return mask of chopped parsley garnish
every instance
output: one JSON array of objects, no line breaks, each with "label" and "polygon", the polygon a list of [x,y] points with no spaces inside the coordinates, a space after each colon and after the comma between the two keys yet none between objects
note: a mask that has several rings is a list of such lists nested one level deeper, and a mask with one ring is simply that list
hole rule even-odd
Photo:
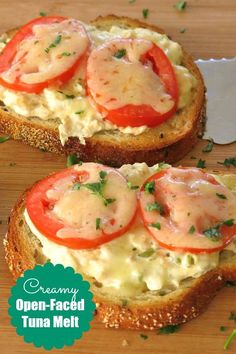
[{"label": "chopped parsley garnish", "polygon": [[223,222],[223,224],[227,226],[233,226],[234,224],[234,219],[229,219]]},{"label": "chopped parsley garnish", "polygon": [[164,211],[164,209],[162,205],[156,202],[152,203],[149,203],[147,204],[145,209],[148,211],[160,211],[158,212],[162,215]]},{"label": "chopped parsley garnish", "polygon": [[152,248],[150,248],[145,251],[137,255],[140,257],[147,258],[151,256],[155,253],[155,250]]},{"label": "chopped parsley garnish", "polygon": [[169,334],[177,332],[180,329],[180,325],[167,325],[166,327],[160,328],[157,334]]},{"label": "chopped parsley garnish", "polygon": [[193,234],[196,230],[194,225],[192,225],[189,229],[188,233],[191,234]]},{"label": "chopped parsley garnish", "polygon": [[187,5],[187,1],[181,1],[177,2],[174,6],[178,11],[182,11],[185,10],[185,9]]},{"label": "chopped parsley garnish", "polygon": [[210,228],[203,231],[203,234],[212,241],[215,242],[219,241],[220,237],[222,237],[222,235],[220,231],[220,227],[223,225],[229,226],[230,227],[234,225],[234,219],[228,219]]},{"label": "chopped parsley garnish", "polygon": [[82,165],[82,163],[78,158],[76,154],[70,154],[72,155],[68,155],[67,160],[67,167],[71,167],[71,166],[76,164],[81,165]]},{"label": "chopped parsley garnish", "polygon": [[147,340],[148,339],[148,335],[142,334],[140,334],[140,337],[145,340]]},{"label": "chopped parsley garnish", "polygon": [[75,97],[75,95],[71,94],[73,95],[64,94],[67,99],[74,99]]},{"label": "chopped parsley garnish", "polygon": [[224,194],[216,193],[216,196],[220,198],[221,199],[227,199],[227,198]]},{"label": "chopped parsley garnish", "polygon": [[206,168],[205,160],[199,159],[198,163],[197,163],[196,167],[201,168]]},{"label": "chopped parsley garnish", "polygon": [[41,17],[45,17],[47,14],[44,12],[42,11],[39,13]]},{"label": "chopped parsley garnish", "polygon": [[124,307],[126,307],[128,303],[128,300],[126,299],[121,299],[122,305]]},{"label": "chopped parsley garnish", "polygon": [[[87,183],[81,184],[78,183],[74,185],[73,189],[87,188],[89,190],[95,195],[101,198],[102,198],[104,205],[106,206],[116,201],[116,199],[112,198],[105,198],[103,192],[104,187],[107,181],[106,180],[107,172],[105,171],[100,171],[99,174],[100,178],[100,182],[91,183]],[[78,187],[75,186],[79,185],[78,186]]]},{"label": "chopped parsley garnish", "polygon": [[96,218],[96,230],[99,230],[100,229],[101,219],[100,218]]},{"label": "chopped parsley garnish", "polygon": [[227,330],[227,327],[223,326],[220,326],[220,331],[223,332]]},{"label": "chopped parsley garnish", "polygon": [[70,52],[65,52],[61,53],[62,58],[64,56],[66,56],[67,57],[72,55],[72,53]]},{"label": "chopped parsley garnish", "polygon": [[235,336],[236,338],[236,329],[234,329],[230,335],[229,335],[224,344],[224,350],[227,350],[232,341]]},{"label": "chopped parsley garnish", "polygon": [[180,28],[179,32],[181,33],[185,33],[187,29],[185,28]]},{"label": "chopped parsley garnish", "polygon": [[107,174],[107,172],[102,170],[102,171],[99,172],[100,179],[103,180],[106,178]]},{"label": "chopped parsley garnish", "polygon": [[136,0],[129,0],[129,4],[132,4],[136,2]]},{"label": "chopped parsley garnish", "polygon": [[155,190],[155,181],[150,181],[152,182],[147,182],[144,187],[145,192],[148,192],[150,194],[154,194]]},{"label": "chopped parsley garnish", "polygon": [[230,312],[229,320],[234,320],[236,323],[236,313],[232,312]]},{"label": "chopped parsley garnish", "polygon": [[226,287],[236,287],[236,282],[230,281],[226,281]]},{"label": "chopped parsley garnish", "polygon": [[157,223],[150,223],[149,226],[152,227],[157,228],[155,229],[161,230],[161,225],[158,221]]},{"label": "chopped parsley garnish", "polygon": [[116,199],[114,198],[108,198],[104,200],[104,205],[106,206],[116,201]]},{"label": "chopped parsley garnish", "polygon": [[75,190],[80,190],[81,187],[81,183],[77,182],[79,183],[76,183],[74,184],[72,189]]},{"label": "chopped parsley garnish", "polygon": [[221,164],[226,166],[227,167],[233,166],[236,167],[236,157],[231,157],[227,158],[223,161],[225,162],[218,162],[218,164]]},{"label": "chopped parsley garnish", "polygon": [[216,225],[216,226],[210,228],[203,231],[203,234],[209,239],[214,242],[220,241],[219,240],[221,236],[222,236],[219,229],[220,225]]},{"label": "chopped parsley garnish", "polygon": [[84,111],[79,111],[75,112],[75,114],[80,115],[84,113]]},{"label": "chopped parsley garnish", "polygon": [[45,52],[48,53],[49,53],[50,49],[54,48],[58,45],[60,44],[62,37],[62,35],[58,35],[53,42],[53,43],[50,44],[48,48],[45,49]]},{"label": "chopped parsley garnish", "polygon": [[10,138],[10,136],[0,136],[0,143],[3,143],[9,140]]},{"label": "chopped parsley garnish", "polygon": [[117,51],[114,55],[115,58],[119,59],[123,58],[126,54],[126,52],[127,54],[126,49],[121,49],[117,50]]},{"label": "chopped parsley garnish", "polygon": [[5,38],[0,38],[0,43],[2,43],[6,44],[7,42]]},{"label": "chopped parsley garnish", "polygon": [[142,10],[143,18],[146,19],[148,18],[149,14],[149,10],[150,9],[146,8]]},{"label": "chopped parsley garnish", "polygon": [[213,140],[210,140],[206,146],[202,149],[202,152],[207,153],[212,151],[214,145]]},{"label": "chopped parsley garnish", "polygon": [[127,185],[129,189],[134,190],[135,190],[139,189],[139,186],[132,185],[132,183],[131,182],[127,182]]}]

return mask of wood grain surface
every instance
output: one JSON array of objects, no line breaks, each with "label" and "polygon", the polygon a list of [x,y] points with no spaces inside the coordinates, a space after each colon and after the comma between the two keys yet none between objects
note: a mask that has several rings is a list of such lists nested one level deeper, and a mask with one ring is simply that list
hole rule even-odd
[{"label": "wood grain surface", "polygon": [[[99,15],[114,13],[118,15],[126,15],[142,19],[142,9],[147,7],[150,11],[148,21],[163,27],[176,40],[180,42],[197,58],[211,58],[232,57],[236,55],[236,0],[195,0],[187,1],[187,9],[180,13],[175,10],[173,5],[177,0],[137,0],[131,4],[126,0],[110,1],[106,0],[70,1],[57,1],[43,0],[37,1],[19,0],[0,0],[0,13],[1,17],[0,32],[18,26],[34,17],[38,16],[40,11],[44,11],[48,14],[60,14],[77,17],[85,21],[92,19]],[[227,336],[236,324],[228,319],[231,311],[236,311],[236,290],[232,288],[225,288],[217,296],[204,314],[182,327],[178,333],[170,335],[158,335],[154,332],[147,332],[148,340],[143,340],[140,336],[140,332],[120,330],[106,330],[94,320],[91,330],[72,346],[62,349],[62,353],[101,354],[105,353],[114,354],[124,353],[133,354],[190,354],[220,354],[224,352],[223,345]],[[64,157],[42,152],[14,141],[9,141],[0,145],[0,234],[2,240],[6,231],[8,216],[11,208],[19,195],[27,186],[51,172],[65,167],[66,162]],[[15,328],[11,326],[7,312],[8,306],[8,299],[13,282],[4,260],[4,254],[1,239],[0,255],[0,354],[37,353],[44,353],[44,349],[36,349],[33,345],[24,343],[23,339],[16,334]],[[229,156],[236,156],[236,144],[224,146],[215,146],[212,152],[207,154],[202,153],[202,148],[207,142],[200,141],[194,150],[180,163],[189,166],[194,166],[200,157],[206,161],[207,167],[214,170],[227,169],[223,166],[216,161],[222,161]],[[236,354],[236,339],[227,352]],[[227,326],[227,332],[220,332],[221,325]],[[186,33],[180,34],[180,28],[186,28]],[[128,342],[127,346],[121,345],[124,339]],[[235,168],[226,171],[235,172]],[[221,119],[227,119],[227,114]]]}]

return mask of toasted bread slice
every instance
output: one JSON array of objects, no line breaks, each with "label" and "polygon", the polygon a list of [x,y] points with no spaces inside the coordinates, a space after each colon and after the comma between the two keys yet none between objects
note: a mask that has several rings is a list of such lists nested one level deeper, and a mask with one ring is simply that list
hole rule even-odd
[{"label": "toasted bread slice", "polygon": [[[181,159],[184,155],[190,151],[203,131],[205,116],[205,104],[204,83],[201,74],[198,69],[191,56],[184,51],[184,53],[182,65],[186,67],[198,81],[197,87],[195,88],[191,104],[180,110],[171,119],[156,127],[148,130],[139,135],[124,134],[118,131],[101,131],[86,139],[86,145],[81,144],[78,138],[70,137],[64,146],[61,144],[58,131],[59,122],[52,120],[44,121],[36,117],[27,118],[16,114],[9,109],[2,103],[0,107],[0,133],[7,134],[30,145],[41,149],[63,154],[77,153],[80,159],[84,161],[98,161],[108,165],[119,166],[127,163],[142,162],[146,162],[149,166],[161,161],[172,163]],[[111,16],[99,17],[91,23],[101,29],[106,30],[110,28],[114,25],[124,28],[133,28],[140,27],[149,29],[161,33],[165,32],[158,27],[125,17]],[[12,35],[13,31],[8,34]]]},{"label": "toasted bread slice", "polygon": [[[97,307],[96,312],[96,318],[100,321],[104,323],[106,327],[138,329],[154,329],[169,325],[174,325],[186,322],[198,316],[207,306],[219,289],[223,287],[226,281],[236,281],[236,253],[228,250],[223,250],[220,256],[220,265],[216,268],[206,273],[198,278],[189,278],[181,282],[179,287],[171,292],[161,296],[154,291],[147,291],[139,295],[131,297],[125,297],[125,304],[124,297],[119,295],[119,292],[112,294],[105,288],[100,286],[93,277],[91,278],[84,274],[83,269],[79,270],[83,277],[90,282],[91,287]],[[12,274],[15,280],[22,275],[25,270],[31,269],[37,264],[43,264],[49,260],[44,254],[42,245],[37,237],[33,235],[26,223],[23,214],[25,207],[25,200],[29,189],[19,198],[11,213],[8,232],[4,242],[7,263]]]}]

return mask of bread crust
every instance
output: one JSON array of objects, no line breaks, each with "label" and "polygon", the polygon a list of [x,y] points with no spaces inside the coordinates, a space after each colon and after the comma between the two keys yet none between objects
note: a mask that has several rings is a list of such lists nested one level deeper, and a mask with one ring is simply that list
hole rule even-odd
[{"label": "bread crust", "polygon": [[[220,267],[210,271],[198,278],[189,280],[185,285],[174,291],[166,295],[162,296],[153,294],[147,298],[137,297],[135,299],[129,298],[127,305],[122,304],[122,299],[118,295],[110,297],[100,291],[95,284],[94,279],[89,278],[82,273],[85,279],[89,281],[94,295],[94,300],[97,306],[96,311],[96,319],[102,322],[106,327],[113,328],[124,328],[146,330],[152,330],[169,325],[174,325],[184,323],[196,317],[205,310],[207,306],[216,294],[224,285],[226,281],[236,281],[236,254],[229,260],[221,262]],[[4,241],[4,246],[6,254],[6,260],[10,270],[15,280],[22,275],[25,270],[31,269],[37,264],[44,264],[48,260],[43,254],[42,247],[37,239],[32,237],[27,230],[28,228],[23,217],[23,212],[25,208],[25,200],[27,196],[28,190],[20,196],[13,209],[10,216],[7,236]]]},{"label": "bread crust", "polygon": [[[198,80],[198,84],[195,91],[192,103],[166,122],[137,136],[108,131],[95,133],[91,138],[85,138],[86,144],[81,144],[78,138],[70,137],[63,148],[61,144],[57,127],[50,121],[46,124],[42,121],[34,117],[28,119],[8,111],[6,107],[0,107],[0,132],[11,136],[15,139],[23,141],[25,143],[38,148],[60,154],[66,154],[77,153],[79,158],[84,161],[97,161],[118,167],[126,163],[145,162],[149,165],[162,161],[173,163],[179,160],[192,149],[203,132],[205,119],[205,91],[203,79],[199,70],[190,55],[183,50],[183,63]],[[91,23],[102,29],[106,29],[114,25],[129,27],[141,27],[164,33],[159,27],[147,24],[143,22],[125,17],[118,17],[113,15],[109,15],[104,17],[99,17]]]}]

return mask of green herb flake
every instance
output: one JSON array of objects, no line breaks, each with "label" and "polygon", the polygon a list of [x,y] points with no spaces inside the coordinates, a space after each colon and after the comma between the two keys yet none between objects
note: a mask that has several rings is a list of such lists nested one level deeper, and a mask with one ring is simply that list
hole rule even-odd
[{"label": "green herb flake", "polygon": [[209,239],[214,242],[220,241],[219,240],[221,236],[222,236],[219,229],[220,225],[216,225],[216,226],[210,228],[203,231],[203,234]]},{"label": "green herb flake", "polygon": [[178,11],[182,11],[186,9],[187,5],[187,1],[181,1],[177,2],[174,6]]},{"label": "green herb flake", "polygon": [[228,157],[230,158],[226,158],[223,162],[218,162],[218,164],[221,164],[229,168],[229,167],[233,166],[236,167],[236,157]]},{"label": "green herb flake", "polygon": [[152,182],[147,182],[144,187],[145,192],[149,193],[150,194],[154,194],[155,190],[155,181],[150,181]]},{"label": "green herb flake", "polygon": [[192,225],[189,229],[188,233],[191,234],[195,233],[196,230],[194,225]]},{"label": "green herb flake", "polygon": [[199,159],[199,160],[196,166],[198,168],[202,168],[202,169],[206,168],[206,165],[205,160]]},{"label": "green herb flake", "polygon": [[117,51],[114,55],[115,58],[119,59],[123,58],[126,54],[126,52],[127,54],[126,49],[121,49],[117,50]]},{"label": "green herb flake", "polygon": [[68,99],[74,99],[75,97],[76,96],[72,94],[72,95],[65,94],[65,97]]},{"label": "green herb flake", "polygon": [[161,225],[158,221],[157,223],[150,223],[149,226],[152,227],[157,228],[155,229],[161,230]]},{"label": "green herb flake", "polygon": [[157,211],[162,215],[164,211],[164,209],[162,205],[156,202],[152,203],[149,203],[147,204],[145,209],[148,211]]},{"label": "green herb flake", "polygon": [[180,325],[169,325],[167,326],[159,329],[159,330],[157,334],[171,334],[176,332],[180,329]]},{"label": "green herb flake", "polygon": [[135,190],[139,189],[139,186],[132,185],[132,183],[131,182],[127,182],[127,185],[129,189],[134,190]]},{"label": "green herb flake", "polygon": [[228,328],[224,326],[220,326],[220,330],[221,332],[225,332],[227,329]]},{"label": "green herb flake", "polygon": [[184,33],[185,33],[187,29],[185,28],[180,28],[179,32],[183,34]]},{"label": "green herb flake", "polygon": [[236,287],[236,282],[230,281],[226,281],[226,282],[225,286],[230,288],[235,287]]},{"label": "green herb flake", "polygon": [[234,225],[234,219],[227,219],[229,220],[225,220],[223,223],[223,225],[229,226],[229,227]]},{"label": "green herb flake", "polygon": [[99,230],[100,229],[101,219],[102,218],[96,218],[96,230]]},{"label": "green herb flake", "polygon": [[102,171],[99,172],[100,179],[104,180],[106,178],[107,174],[107,172],[102,170]]},{"label": "green herb flake", "polygon": [[104,205],[106,206],[110,204],[111,204],[117,200],[114,198],[106,198],[104,201]]},{"label": "green herb flake", "polygon": [[83,111],[84,110],[75,112],[75,114],[80,115],[81,115],[85,112]]},{"label": "green herb flake", "polygon": [[152,256],[155,252],[156,251],[152,248],[150,248],[145,251],[137,255],[140,257],[147,258]]},{"label": "green herb flake", "polygon": [[58,35],[53,42],[53,43],[50,44],[49,47],[48,46],[45,50],[46,53],[49,53],[50,49],[54,48],[58,45],[59,45],[62,39],[62,35]]},{"label": "green herb flake", "polygon": [[132,4],[136,2],[136,0],[129,0],[129,4]]},{"label": "green herb flake", "polygon": [[63,57],[67,57],[72,55],[72,53],[68,52],[62,52],[61,55]]},{"label": "green herb flake", "polygon": [[229,335],[224,344],[224,350],[227,350],[231,343],[234,338],[235,336],[236,338],[236,329],[234,329],[230,335]]},{"label": "green herb flake", "polygon": [[230,313],[229,320],[234,320],[236,323],[236,313],[235,313],[231,311]]},{"label": "green herb flake", "polygon": [[42,17],[44,17],[48,15],[44,12],[42,11],[38,14]]},{"label": "green herb flake", "polygon": [[207,144],[202,150],[202,152],[207,153],[212,151],[214,145],[213,140],[210,140]]},{"label": "green herb flake", "polygon": [[3,143],[9,140],[10,138],[10,136],[0,136],[0,143]]},{"label": "green herb flake", "polygon": [[225,199],[224,200],[228,198],[223,194],[217,193],[216,192],[216,196],[221,199]]},{"label": "green herb flake", "polygon": [[71,167],[71,166],[76,164],[81,165],[82,165],[82,164],[81,160],[80,162],[76,154],[70,154],[72,155],[68,155],[67,160],[67,167]]},{"label": "green herb flake", "polygon": [[126,299],[121,299],[122,305],[124,307],[126,307],[128,304],[128,300]]},{"label": "green herb flake", "polygon": [[147,340],[148,339],[148,335],[146,335],[141,333],[140,336],[143,340]]},{"label": "green herb flake", "polygon": [[74,184],[72,189],[75,190],[80,190],[81,188],[81,183],[76,183]]},{"label": "green herb flake", "polygon": [[[7,43],[7,42],[5,38],[0,38],[0,43],[8,44]],[[2,52],[1,51],[1,53],[2,53]]]},{"label": "green herb flake", "polygon": [[143,18],[146,19],[148,18],[150,12],[148,8],[146,8],[142,10]]}]

